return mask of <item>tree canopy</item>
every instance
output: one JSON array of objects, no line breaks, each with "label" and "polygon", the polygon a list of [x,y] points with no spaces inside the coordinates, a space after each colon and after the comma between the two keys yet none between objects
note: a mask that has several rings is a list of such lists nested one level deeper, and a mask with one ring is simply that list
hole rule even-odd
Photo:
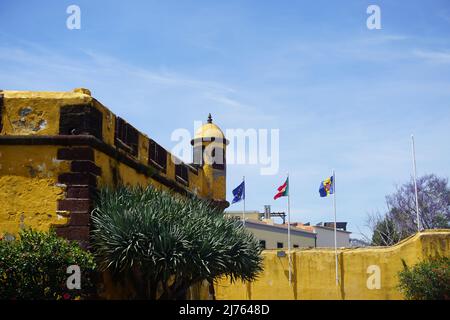
[{"label": "tree canopy", "polygon": [[[370,224],[373,232],[372,241],[372,245],[391,245],[417,232],[417,219],[414,181],[412,180],[397,188],[394,193],[386,196],[387,212],[383,215],[372,215],[370,218]],[[448,185],[448,179],[439,177],[433,174],[418,177],[417,181],[419,210],[419,218],[421,229],[429,229],[450,228],[450,189]]]}]

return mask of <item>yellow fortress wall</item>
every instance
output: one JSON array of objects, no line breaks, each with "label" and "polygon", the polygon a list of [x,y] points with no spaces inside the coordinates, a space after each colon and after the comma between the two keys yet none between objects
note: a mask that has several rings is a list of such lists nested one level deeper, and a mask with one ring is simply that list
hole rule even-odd
[{"label": "yellow fortress wall", "polygon": [[[225,166],[219,167],[203,163],[197,164],[173,163],[171,154],[156,142],[114,114],[93,97],[88,89],[79,88],[69,92],[0,91],[0,237],[7,235],[15,236],[21,228],[30,227],[40,230],[54,228],[59,235],[88,246],[90,223],[90,213],[93,207],[93,196],[100,187],[124,185],[152,185],[184,196],[193,195],[210,200],[222,209],[228,206],[225,196]],[[216,140],[224,139],[223,133],[210,119],[204,126],[200,127],[194,138],[197,143],[207,148]],[[225,155],[226,143],[215,147],[222,148]]]},{"label": "yellow fortress wall", "polygon": [[59,174],[69,171],[70,165],[65,161],[56,160],[57,148],[50,146],[31,146],[27,147],[6,145],[0,147],[0,234],[16,234],[20,227],[31,226],[40,231],[48,230],[53,225],[63,225],[67,223],[67,218],[57,213],[57,201],[64,199],[64,188],[55,182]]},{"label": "yellow fortress wall", "polygon": [[286,300],[314,300],[318,299],[341,300],[381,300],[404,299],[397,288],[398,280],[397,273],[403,269],[402,259],[409,267],[429,257],[440,256],[450,256],[450,230],[432,230],[422,232],[411,237],[392,247],[373,247],[338,250],[339,260],[339,275],[340,283],[336,287],[335,276],[335,260],[334,249],[293,250],[293,279],[291,287],[288,281],[288,257],[277,257],[277,250],[267,250],[263,252],[264,260],[264,271],[256,282],[230,284],[229,279],[221,279],[215,285],[215,295],[217,300],[269,300],[273,299]]}]

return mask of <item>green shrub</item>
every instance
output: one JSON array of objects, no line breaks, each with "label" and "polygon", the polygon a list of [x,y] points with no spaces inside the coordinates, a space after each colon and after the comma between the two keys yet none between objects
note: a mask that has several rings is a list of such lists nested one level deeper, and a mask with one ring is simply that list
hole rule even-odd
[{"label": "green shrub", "polygon": [[[76,242],[70,242],[62,238],[57,237],[54,232],[41,232],[30,230],[20,231],[18,240],[9,241],[0,239],[0,299],[24,299],[28,300],[41,299],[81,299],[93,291],[93,287],[91,278],[95,267],[93,256],[80,248]],[[81,289],[68,290],[66,282],[71,274],[67,274],[67,268],[72,265],[79,265],[81,272]]]},{"label": "green shrub", "polygon": [[403,262],[404,266],[404,270],[399,273],[399,277],[400,281],[399,288],[403,293],[407,299],[414,300],[450,300],[450,258],[446,257],[440,257],[421,262],[410,268]]},{"label": "green shrub", "polygon": [[241,223],[224,217],[223,212],[207,202],[196,199],[176,197],[169,193],[159,191],[149,186],[145,188],[136,187],[130,188],[120,187],[115,190],[105,189],[101,191],[97,206],[93,213],[93,248],[98,258],[100,270],[109,270],[120,279],[126,279],[132,282],[136,291],[136,298],[163,299],[185,299],[187,288],[205,279],[211,283],[218,277],[228,276],[233,280],[253,281],[262,268],[259,243],[251,233],[244,229]]}]

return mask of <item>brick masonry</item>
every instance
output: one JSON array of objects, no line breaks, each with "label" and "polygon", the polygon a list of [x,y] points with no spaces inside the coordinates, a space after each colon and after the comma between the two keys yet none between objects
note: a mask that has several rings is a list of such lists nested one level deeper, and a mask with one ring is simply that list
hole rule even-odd
[{"label": "brick masonry", "polygon": [[97,189],[97,176],[101,176],[101,168],[95,165],[94,161],[94,150],[90,147],[75,147],[71,148],[60,148],[57,153],[58,160],[67,160],[71,161],[71,171],[58,175],[58,182],[66,185],[66,198],[58,201],[58,213],[69,216],[69,221],[67,225],[55,227],[58,235],[70,240],[76,240],[85,248],[89,248],[89,238],[91,222],[91,215],[94,205],[94,199]]},{"label": "brick masonry", "polygon": [[62,148],[58,150],[57,154],[57,158],[60,160],[77,160],[94,161],[94,150],[90,147],[75,147],[71,148]]},{"label": "brick masonry", "polygon": [[70,105],[61,107],[60,112],[60,122],[59,133],[63,135],[90,135],[94,136],[100,140],[102,140],[102,115],[100,111],[88,104],[86,105]]}]

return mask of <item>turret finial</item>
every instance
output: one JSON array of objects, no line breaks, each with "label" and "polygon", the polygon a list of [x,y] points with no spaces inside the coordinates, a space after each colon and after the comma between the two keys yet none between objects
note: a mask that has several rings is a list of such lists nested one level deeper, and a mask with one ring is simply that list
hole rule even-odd
[{"label": "turret finial", "polygon": [[212,123],[212,118],[211,113],[209,113],[207,121],[207,123]]}]

